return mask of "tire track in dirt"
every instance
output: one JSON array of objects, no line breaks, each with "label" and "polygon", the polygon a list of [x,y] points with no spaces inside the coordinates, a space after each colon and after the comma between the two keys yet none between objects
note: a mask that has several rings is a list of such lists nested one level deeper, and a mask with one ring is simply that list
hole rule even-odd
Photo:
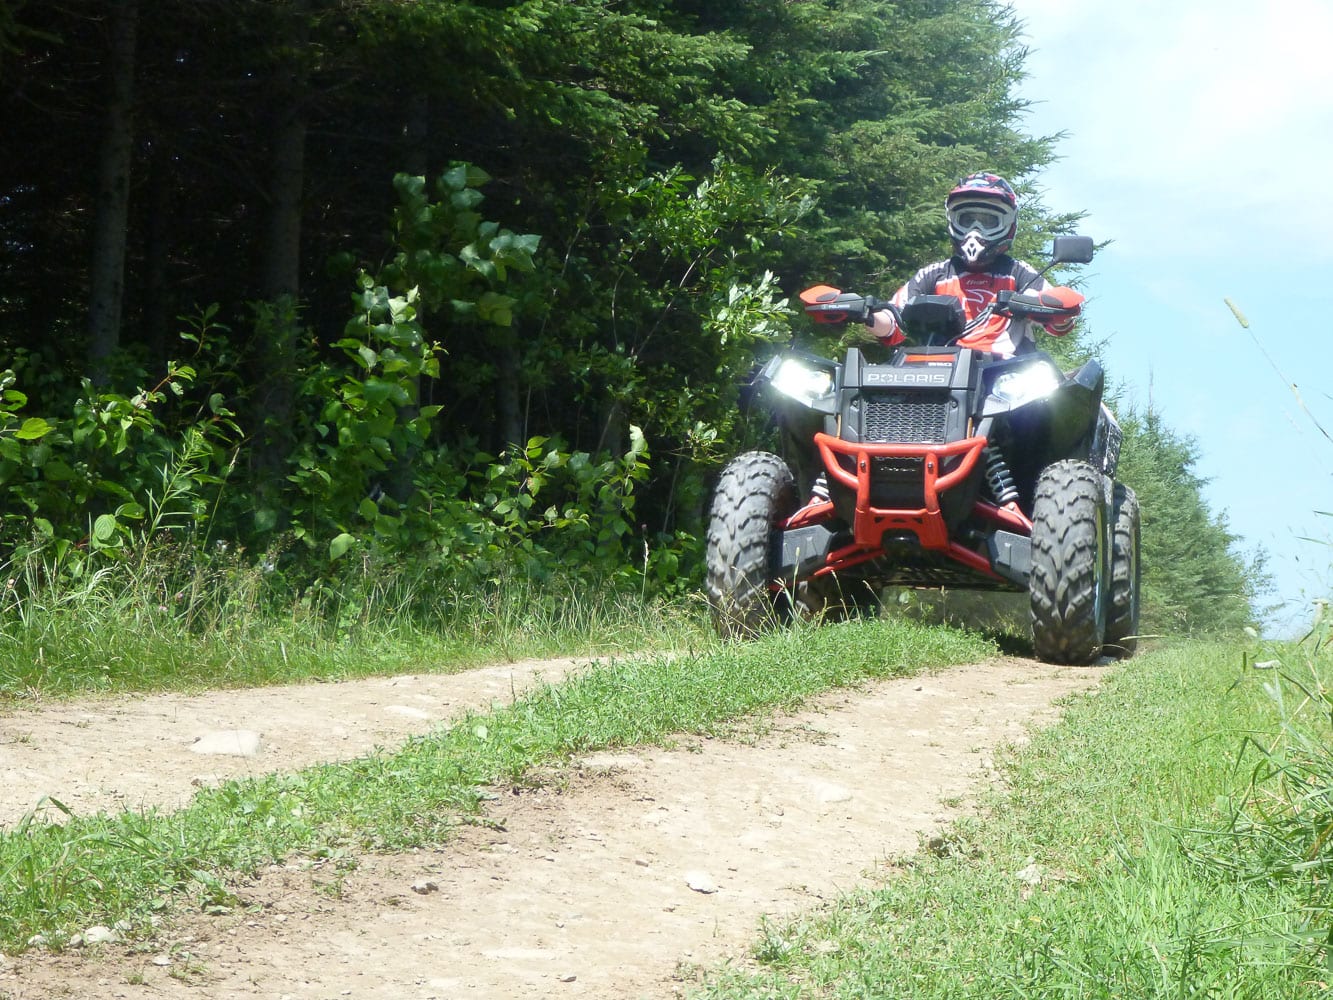
[{"label": "tire track in dirt", "polygon": [[[590,665],[587,659],[525,660],[453,674],[416,674],[345,681],[217,691],[188,695],[174,693],[79,700],[17,710],[0,716],[0,827],[13,826],[46,796],[60,800],[77,814],[155,806],[174,808],[186,803],[201,784],[300,768],[326,762],[351,759],[430,731],[444,720],[506,702],[542,682],[556,682],[571,670]],[[261,748],[255,756],[197,754],[191,749],[207,735],[239,731],[258,733]],[[58,820],[59,811],[46,807],[41,815]]]},{"label": "tire track in dirt", "polygon": [[[238,893],[246,904],[227,916],[185,915],[145,948],[114,944],[53,955],[34,951],[0,965],[0,995],[19,1000],[54,997],[160,998],[307,997],[407,998],[668,997],[681,995],[693,980],[691,969],[726,961],[744,963],[763,915],[776,918],[810,909],[846,890],[890,875],[893,859],[916,850],[920,837],[958,816],[971,789],[988,774],[995,749],[1054,719],[1059,697],[1095,686],[1105,668],[1062,668],[1010,659],[830,693],[750,741],[683,739],[677,746],[592,755],[529,789],[496,788],[483,823],[466,827],[441,851],[364,857],[345,878],[328,866],[278,865]],[[324,727],[401,698],[420,683],[466,686],[481,679],[456,674],[375,685],[325,685]],[[247,723],[287,746],[280,722],[249,714]],[[203,700],[220,703],[249,692],[214,692]]]}]

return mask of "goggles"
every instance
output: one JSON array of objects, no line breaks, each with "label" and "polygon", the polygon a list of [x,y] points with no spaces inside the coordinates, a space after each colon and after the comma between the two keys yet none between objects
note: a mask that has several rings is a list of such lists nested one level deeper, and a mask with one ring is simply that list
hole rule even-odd
[{"label": "goggles", "polygon": [[960,238],[973,231],[977,232],[985,239],[993,239],[1006,235],[1015,221],[1015,214],[1012,209],[1003,208],[992,203],[978,202],[960,202],[949,207],[948,216],[951,232],[955,237]]}]

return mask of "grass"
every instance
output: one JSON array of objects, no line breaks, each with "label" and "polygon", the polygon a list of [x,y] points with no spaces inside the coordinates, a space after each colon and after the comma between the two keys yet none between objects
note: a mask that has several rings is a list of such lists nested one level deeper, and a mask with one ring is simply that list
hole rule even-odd
[{"label": "grass", "polygon": [[605,656],[636,650],[681,650],[712,642],[701,607],[687,601],[648,603],[619,591],[587,585],[538,585],[519,579],[470,584],[412,580],[373,566],[363,567],[342,586],[304,594],[284,593],[279,581],[268,580],[263,561],[246,563],[224,555],[204,565],[174,566],[170,556],[140,563],[109,564],[78,579],[54,573],[35,559],[0,576],[0,701],[42,696],[170,690],[192,691],[413,672],[448,672],[492,662],[556,655]]},{"label": "grass", "polygon": [[[218,561],[207,578],[159,575],[145,563],[127,579],[104,574],[54,585],[36,574],[0,591],[0,699],[104,691],[181,690],[457,668],[488,661],[572,651],[605,659],[500,709],[465,717],[390,754],[222,785],[178,811],[72,816],[56,826],[31,820],[0,834],[0,952],[21,951],[36,934],[56,948],[93,923],[148,930],[156,916],[185,902],[219,910],[235,904],[231,887],[274,861],[323,858],[336,879],[362,852],[438,845],[475,814],[484,789],[585,751],[667,741],[676,733],[723,733],[831,687],[994,655],[990,639],[903,619],[796,630],[742,645],[717,645],[697,605],[651,605],[592,587],[561,593],[506,581],[481,589],[418,585],[368,567],[341,590],[293,596],[274,614],[261,567]],[[1221,998],[1264,1000],[1327,993],[1324,951],[1333,941],[1333,766],[1328,629],[1301,646],[1269,648],[1245,658],[1232,646],[1164,645],[1117,668],[1099,692],[1073,700],[1062,722],[1003,760],[1004,784],[988,792],[982,812],[899,864],[892,877],[799,920],[763,923],[749,970],[730,967],[702,976],[696,996],[713,1000],[762,997]],[[613,657],[641,649],[667,651],[631,659]]]},{"label": "grass", "polygon": [[1252,868],[1242,871],[1216,863],[1218,838],[1227,838],[1233,859],[1244,848],[1229,836],[1234,803],[1254,797],[1248,755],[1254,733],[1277,731],[1281,721],[1234,647],[1185,645],[1152,650],[1117,669],[1098,692],[1073,699],[1062,721],[1004,760],[1005,783],[989,793],[981,815],[955,825],[942,849],[909,857],[880,885],[852,895],[823,911],[761,930],[752,971],[718,970],[694,994],[714,1000],[803,997],[986,998],[1286,998],[1327,993],[1313,937],[1327,934],[1327,923],[1312,922],[1305,887]]},{"label": "grass", "polygon": [[841,625],[776,634],[746,645],[716,645],[698,654],[603,662],[489,713],[469,715],[430,737],[415,739],[398,751],[284,775],[234,782],[199,794],[189,807],[178,811],[70,817],[61,826],[29,822],[0,836],[0,951],[19,950],[37,933],[56,947],[89,924],[122,921],[144,927],[155,911],[186,898],[226,906],[229,885],[272,862],[296,855],[350,860],[359,850],[398,850],[444,842],[454,827],[473,813],[483,789],[494,782],[519,782],[529,770],[584,751],[667,740],[673,733],[720,733],[750,714],[792,707],[826,688],[994,655],[994,647],[973,635],[906,622],[849,622]]}]

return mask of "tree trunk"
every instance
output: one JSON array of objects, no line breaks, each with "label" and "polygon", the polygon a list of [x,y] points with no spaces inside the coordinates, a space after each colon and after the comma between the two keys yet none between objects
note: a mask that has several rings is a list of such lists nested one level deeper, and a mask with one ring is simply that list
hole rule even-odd
[{"label": "tree trunk", "polygon": [[269,214],[263,276],[264,299],[274,308],[260,324],[258,418],[263,424],[254,461],[260,491],[273,498],[280,489],[287,457],[291,449],[296,347],[300,329],[299,305],[301,262],[302,205],[307,124],[308,49],[310,34],[310,0],[294,0],[285,8],[285,23],[274,54],[272,138],[269,181]]},{"label": "tree trunk", "polygon": [[525,440],[519,381],[520,364],[519,353],[515,345],[513,335],[509,332],[502,347],[498,351],[498,369],[496,389],[496,403],[499,434],[502,446],[510,445],[521,447],[525,445]]},{"label": "tree trunk", "polygon": [[[404,148],[403,170],[410,175],[426,177],[428,166],[427,142],[429,137],[429,95],[425,90],[417,89],[408,94],[405,104],[406,112],[402,133]],[[416,458],[416,449],[409,449],[407,453],[397,456],[388,473],[388,492],[400,505],[409,502],[413,487],[413,469]],[[422,403],[431,400],[434,379],[423,373],[417,380],[417,400],[409,403],[399,409],[399,419],[406,424],[418,417]]]},{"label": "tree trunk", "polygon": [[[300,289],[302,202],[307,124],[305,114],[305,72],[298,64],[281,67],[279,71],[277,102],[273,123],[273,140],[269,189],[270,209],[264,278],[265,297],[272,301],[284,296],[299,298]],[[308,37],[308,24],[303,17],[300,22],[303,27],[294,29],[303,43]]]},{"label": "tree trunk", "polygon": [[423,90],[415,90],[407,99],[403,136],[405,147],[404,169],[410,174],[416,176],[425,176],[428,168],[427,143],[429,136],[429,94]]},{"label": "tree trunk", "polygon": [[108,93],[93,237],[88,324],[90,370],[95,383],[104,384],[108,377],[107,361],[119,346],[124,293],[127,228],[133,148],[134,69],[137,37],[138,0],[113,0],[109,11],[110,45],[108,57]]},{"label": "tree trunk", "polygon": [[601,417],[601,432],[595,453],[600,454],[609,450],[613,456],[621,456],[625,450],[624,443],[627,439],[623,409],[617,401],[608,398],[603,401]]},{"label": "tree trunk", "polygon": [[173,312],[171,295],[168,290],[167,265],[171,242],[171,219],[173,190],[169,157],[156,143],[148,173],[148,213],[144,243],[143,279],[144,313],[144,335],[152,358],[165,360],[174,356],[173,346],[168,343]]}]

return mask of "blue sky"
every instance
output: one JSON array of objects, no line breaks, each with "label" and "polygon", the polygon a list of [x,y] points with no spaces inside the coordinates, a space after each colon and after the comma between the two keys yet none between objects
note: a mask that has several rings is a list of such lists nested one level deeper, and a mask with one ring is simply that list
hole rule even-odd
[{"label": "blue sky", "polygon": [[[1247,547],[1263,546],[1284,608],[1268,631],[1288,636],[1310,621],[1314,599],[1333,595],[1333,518],[1316,512],[1333,510],[1333,444],[1318,428],[1333,432],[1333,320],[1327,304],[1333,255],[1333,14],[1330,0],[1284,0],[1279,9],[1251,0],[1010,0],[1030,47],[1019,95],[1033,103],[1026,122],[1031,134],[1068,133],[1056,146],[1061,159],[1035,179],[1042,200],[1052,210],[1088,212],[1080,231],[1109,244],[1084,271],[1085,319],[1113,381],[1141,411],[1150,401],[1175,432],[1195,438],[1201,453],[1195,472],[1208,480],[1205,497]],[[1229,297],[1249,320],[1244,330],[1224,302]]]}]

